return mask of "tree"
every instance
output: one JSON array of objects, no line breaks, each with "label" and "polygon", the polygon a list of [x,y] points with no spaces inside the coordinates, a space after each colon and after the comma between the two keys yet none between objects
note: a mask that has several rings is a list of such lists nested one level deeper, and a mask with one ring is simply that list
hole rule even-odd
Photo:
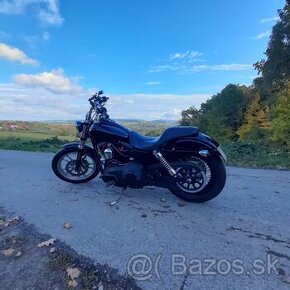
[{"label": "tree", "polygon": [[264,94],[266,90],[270,96],[272,92],[278,91],[284,88],[290,78],[290,0],[286,0],[286,3],[283,9],[278,10],[279,20],[273,28],[269,43],[265,54],[267,58],[266,60],[264,59],[254,64],[255,68],[261,76],[255,80],[255,84],[256,88],[260,90],[260,93]]},{"label": "tree", "polygon": [[290,83],[289,81],[285,89],[279,94],[276,102],[274,105],[273,113],[274,117],[271,124],[271,130],[272,134],[271,139],[276,142],[278,142],[282,144],[286,144],[290,150]]},{"label": "tree", "polygon": [[193,106],[192,105],[189,109],[182,111],[181,115],[182,117],[181,121],[180,119],[180,124],[183,126],[191,126],[200,127],[200,122],[201,114],[199,110]]},{"label": "tree", "polygon": [[245,86],[230,84],[229,83],[221,92],[216,95],[212,96],[212,98],[201,104],[201,108],[199,110],[193,106],[182,112],[182,118],[180,122],[181,125],[196,126],[207,133],[220,139],[225,138],[232,139],[237,137],[236,130],[243,124],[245,110],[250,98],[250,89]]},{"label": "tree", "polygon": [[237,138],[236,131],[242,124],[244,120],[244,114],[248,103],[250,98],[250,90],[246,86],[242,86],[231,84],[229,84],[218,94],[214,96],[206,102],[206,104],[203,108],[203,115],[207,122],[207,126],[206,131],[211,135],[215,137],[224,137],[228,139],[232,139]]},{"label": "tree", "polygon": [[265,130],[269,129],[269,107],[264,105],[260,102],[260,95],[256,94],[248,106],[245,115],[245,123],[237,130],[237,134],[238,134],[240,139],[242,140],[249,139],[258,139],[264,137],[265,133]]}]

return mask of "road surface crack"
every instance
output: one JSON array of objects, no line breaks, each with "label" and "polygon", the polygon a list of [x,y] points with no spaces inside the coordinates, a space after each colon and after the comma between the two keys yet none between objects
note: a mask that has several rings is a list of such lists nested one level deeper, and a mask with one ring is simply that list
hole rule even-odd
[{"label": "road surface crack", "polygon": [[282,240],[278,238],[276,238],[270,235],[259,233],[254,233],[248,230],[246,230],[239,228],[232,227],[225,229],[228,231],[240,231],[249,235],[246,235],[250,238],[255,238],[270,241],[272,241],[276,243],[285,244],[286,244],[288,248],[290,245],[290,241],[288,240]]}]

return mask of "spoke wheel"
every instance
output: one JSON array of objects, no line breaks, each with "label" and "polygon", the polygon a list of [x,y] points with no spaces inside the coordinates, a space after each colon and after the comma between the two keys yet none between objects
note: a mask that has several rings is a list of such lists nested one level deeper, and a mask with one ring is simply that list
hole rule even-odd
[{"label": "spoke wheel", "polygon": [[182,190],[189,193],[196,193],[202,190],[206,185],[206,176],[205,172],[201,167],[197,165],[192,163],[193,164],[188,164],[177,168],[176,170],[177,176],[177,186]]},{"label": "spoke wheel", "polygon": [[60,173],[68,178],[73,179],[85,179],[89,177],[94,173],[96,165],[94,160],[88,155],[86,153],[82,156],[81,163],[79,169],[80,170],[76,170],[77,154],[77,152],[69,152],[59,159],[58,164],[58,169]]},{"label": "spoke wheel", "polygon": [[52,168],[55,174],[60,178],[68,182],[75,183],[82,183],[90,180],[97,176],[99,171],[95,156],[89,151],[85,151],[82,156],[80,165],[78,170],[76,170],[77,158],[77,149],[73,148],[70,149],[64,149],[57,153],[53,159],[52,164]]},{"label": "spoke wheel", "polygon": [[177,172],[176,180],[173,187],[170,188],[171,192],[180,198],[186,201],[198,203],[208,201],[216,197],[222,190],[225,184],[226,178],[226,174],[225,167],[223,161],[219,157],[211,156],[204,158],[194,155],[190,157],[184,157],[180,158],[178,162],[172,163],[171,164]]},{"label": "spoke wheel", "polygon": [[210,166],[209,168],[208,164],[198,157],[194,156],[193,156],[187,161],[189,161],[195,164],[202,169],[205,174],[205,179],[206,177],[205,183],[206,181],[206,185],[210,182],[212,173],[211,174]]}]

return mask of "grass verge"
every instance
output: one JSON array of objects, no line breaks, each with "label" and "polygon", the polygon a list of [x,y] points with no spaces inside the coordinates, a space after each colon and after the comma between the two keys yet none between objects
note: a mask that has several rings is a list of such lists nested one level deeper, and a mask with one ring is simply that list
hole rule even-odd
[{"label": "grass verge", "polygon": [[25,151],[46,152],[56,152],[60,149],[63,144],[67,143],[72,142],[72,140],[60,139],[57,136],[42,140],[33,140],[27,141],[24,139],[12,137],[13,138],[5,138],[0,140],[0,149],[18,150]]}]

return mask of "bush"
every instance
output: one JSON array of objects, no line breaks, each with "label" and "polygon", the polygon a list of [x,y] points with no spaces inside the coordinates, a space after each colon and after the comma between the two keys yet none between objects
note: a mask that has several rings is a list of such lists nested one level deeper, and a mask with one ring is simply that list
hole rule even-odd
[{"label": "bush", "polygon": [[236,141],[238,142],[228,142],[223,144],[222,146],[227,156],[229,165],[257,167],[270,168],[285,169],[290,168],[290,152],[285,148],[279,146],[275,144],[267,143],[262,141],[250,142]]}]

